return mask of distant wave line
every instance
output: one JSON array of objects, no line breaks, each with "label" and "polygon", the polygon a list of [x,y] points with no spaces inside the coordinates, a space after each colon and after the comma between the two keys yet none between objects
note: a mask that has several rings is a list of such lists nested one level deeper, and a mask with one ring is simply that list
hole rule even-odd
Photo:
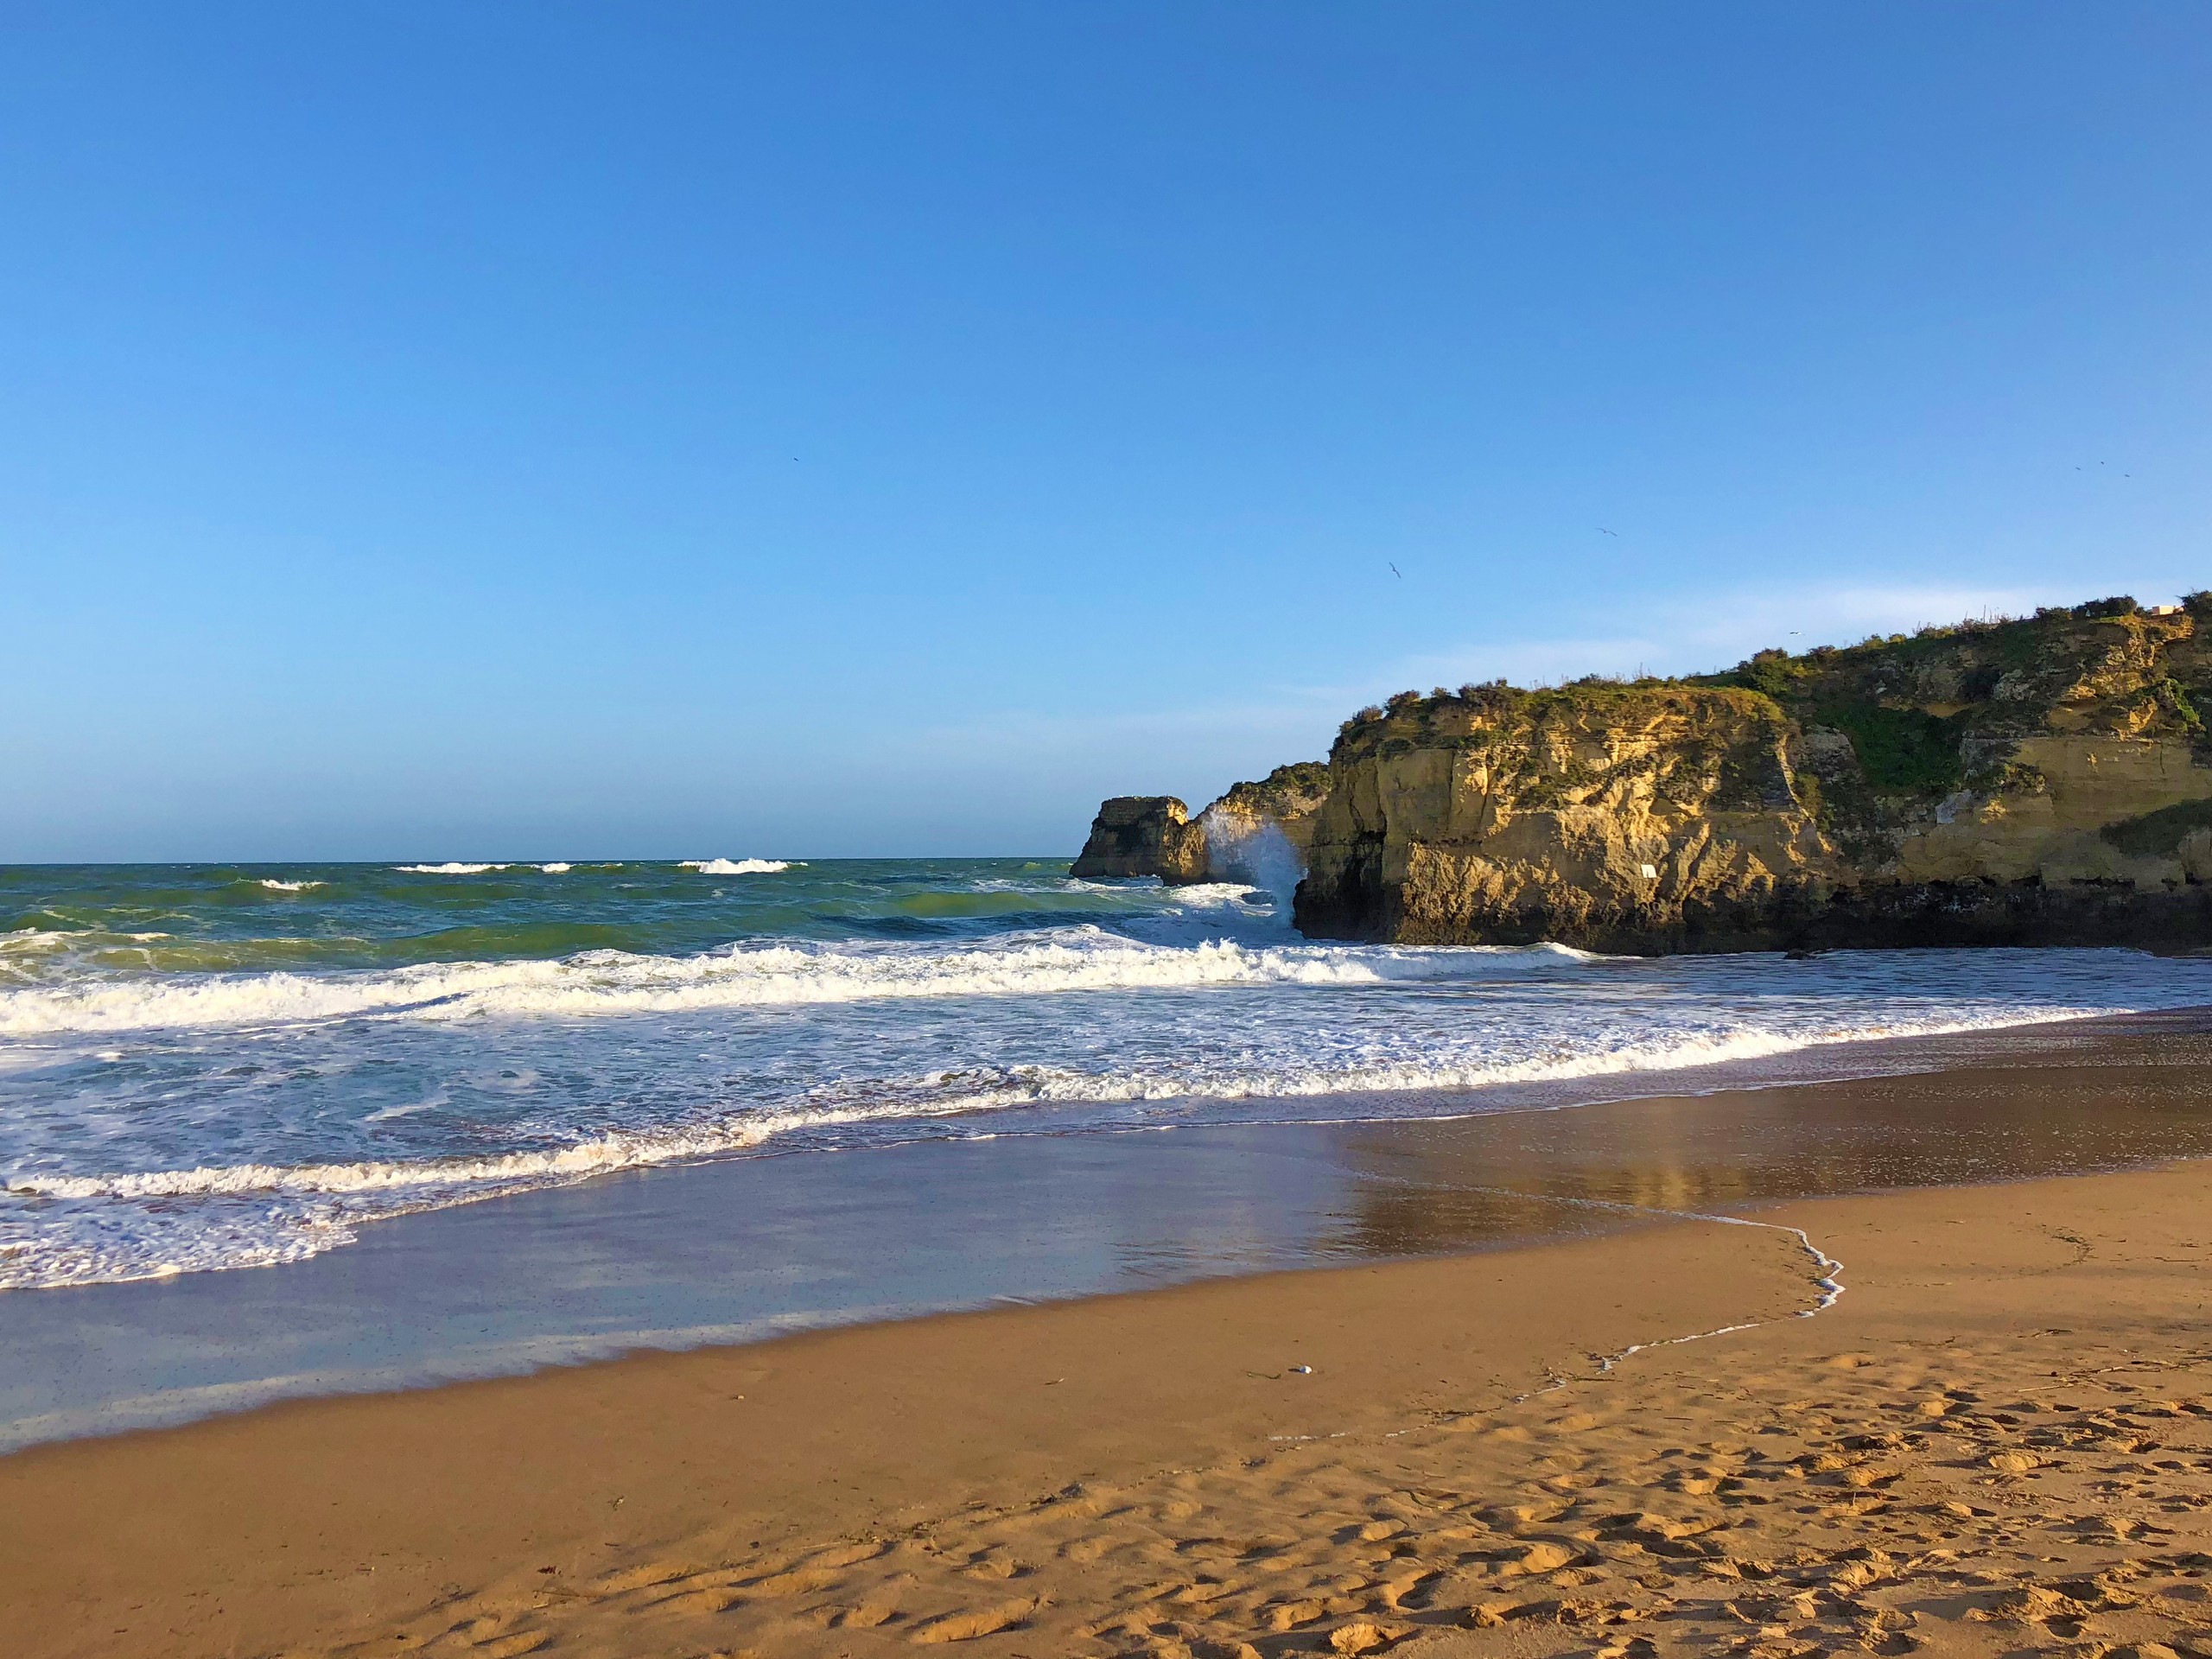
[{"label": "distant wave line", "polygon": [[380,973],[213,975],[183,982],[124,982],[0,991],[0,1035],[263,1025],[378,1014],[449,1020],[507,1014],[583,1015],[844,1002],[889,998],[1046,995],[1065,992],[1272,984],[1345,985],[1484,971],[1516,973],[1581,959],[1560,946],[1440,948],[1295,946],[1252,947],[1222,939],[1188,947],[1147,944],[1086,926],[1048,940],[1021,937],[984,949],[746,945],[702,955],[665,957],[600,949],[563,959],[419,964]]}]

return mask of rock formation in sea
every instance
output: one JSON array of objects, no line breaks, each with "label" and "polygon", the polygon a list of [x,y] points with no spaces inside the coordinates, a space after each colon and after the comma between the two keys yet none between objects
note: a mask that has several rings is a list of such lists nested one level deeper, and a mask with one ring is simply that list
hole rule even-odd
[{"label": "rock formation in sea", "polygon": [[1205,844],[1199,825],[1189,822],[1186,804],[1174,797],[1113,797],[1103,802],[1085,844],[1070,871],[1074,877],[1091,879],[1158,876],[1173,884],[1207,880]]},{"label": "rock formation in sea", "polygon": [[[1275,825],[1306,866],[1294,917],[1307,935],[1471,944],[1556,941],[1635,952],[1859,945],[2134,944],[2170,950],[2212,946],[2212,745],[2197,704],[2212,699],[2212,594],[2146,610],[2127,598],[1926,630],[1842,648],[1763,652],[1724,675],[1407,693],[1347,721],[1321,779],[1300,767],[1301,804]],[[1254,825],[1291,794],[1244,795]],[[1230,822],[1241,785],[1192,824]],[[1209,841],[1205,868],[1233,861]]]},{"label": "rock formation in sea", "polygon": [[1174,797],[1118,797],[1103,801],[1071,874],[1084,878],[1157,876],[1172,886],[1229,880],[1276,890],[1286,903],[1303,871],[1314,817],[1327,796],[1330,770],[1321,762],[1303,762],[1278,767],[1262,781],[1237,783],[1192,820],[1184,802]]}]

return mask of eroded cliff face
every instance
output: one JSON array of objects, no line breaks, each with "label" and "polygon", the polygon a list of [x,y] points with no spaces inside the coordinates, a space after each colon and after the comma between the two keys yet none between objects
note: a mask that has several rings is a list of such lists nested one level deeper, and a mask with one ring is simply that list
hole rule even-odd
[{"label": "eroded cliff face", "polygon": [[2155,612],[2116,601],[1794,656],[1765,652],[1731,673],[1693,681],[1591,682],[1538,692],[1494,685],[1398,698],[1347,723],[1332,753],[1326,800],[1310,819],[1309,868],[1294,915],[1309,935],[1437,943],[1522,943],[1548,938],[1605,950],[1657,951],[1853,944],[2131,943],[2178,949],[2211,944],[2212,760],[2196,703],[2212,696],[2211,599]]},{"label": "eroded cliff face", "polygon": [[1315,820],[1329,793],[1332,774],[1326,763],[1308,761],[1279,766],[1261,781],[1236,783],[1207,809],[1201,819],[1243,820],[1271,823],[1301,855],[1311,844]]},{"label": "eroded cliff face", "polygon": [[1306,875],[1314,823],[1328,794],[1330,772],[1324,763],[1305,762],[1276,768],[1263,780],[1236,784],[1201,815],[1198,823],[1205,836],[1208,879],[1239,882],[1268,891],[1287,909],[1299,881]]},{"label": "eroded cliff face", "polygon": [[1304,871],[1315,817],[1327,798],[1331,772],[1323,762],[1302,762],[1279,767],[1261,780],[1236,784],[1192,820],[1184,802],[1173,797],[1114,797],[1103,803],[1071,874],[1084,879],[1157,876],[1173,886],[1209,881],[1237,881],[1276,890],[1286,903]]},{"label": "eroded cliff face", "polygon": [[1174,797],[1122,797],[1106,799],[1095,817],[1085,845],[1071,868],[1071,875],[1088,879],[1159,876],[1172,882],[1194,882],[1208,880],[1205,836],[1199,825],[1190,821],[1185,803]]},{"label": "eroded cliff face", "polygon": [[1681,949],[1693,928],[1719,948],[1756,933],[1783,894],[1841,878],[1845,864],[1795,785],[1788,718],[1765,696],[1739,689],[1607,687],[1538,693],[1481,687],[1471,695],[1402,702],[1378,720],[1354,722],[1332,756],[1333,787],[1318,817],[1296,918],[1306,932],[1420,942],[1520,943],[1552,938],[1614,950],[1657,932]]}]

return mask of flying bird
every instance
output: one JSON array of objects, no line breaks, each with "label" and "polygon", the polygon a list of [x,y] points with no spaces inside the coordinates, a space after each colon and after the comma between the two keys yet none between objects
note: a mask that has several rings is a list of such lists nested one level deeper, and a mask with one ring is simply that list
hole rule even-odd
[{"label": "flying bird", "polygon": [[1604,527],[1598,527],[1601,533],[1618,537],[1618,532]]},{"label": "flying bird", "polygon": [[1395,564],[1395,563],[1385,562],[1389,563],[1389,567],[1392,570],[1395,575],[1402,581],[1402,574]]}]

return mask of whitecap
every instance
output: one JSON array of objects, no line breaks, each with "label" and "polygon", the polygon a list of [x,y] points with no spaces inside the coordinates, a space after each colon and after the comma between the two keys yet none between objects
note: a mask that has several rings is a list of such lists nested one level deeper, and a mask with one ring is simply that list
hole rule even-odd
[{"label": "whitecap", "polygon": [[274,891],[290,893],[297,893],[323,887],[325,883],[316,880],[288,881],[272,878],[261,878],[257,883],[264,887]]},{"label": "whitecap", "polygon": [[734,861],[723,858],[681,861],[677,867],[710,875],[728,875],[782,873],[792,868],[791,861],[747,857]]},{"label": "whitecap", "polygon": [[456,875],[480,874],[510,868],[505,863],[477,863],[449,861],[442,864],[423,864],[394,867],[398,873]]},{"label": "whitecap", "polygon": [[[491,1154],[288,1165],[257,1162],[80,1175],[23,1171],[0,1179],[0,1190],[63,1205],[129,1205],[95,1230],[97,1247],[82,1240],[0,1264],[0,1288],[48,1287],[300,1260],[353,1242],[359,1224],[537,1188],[564,1185],[617,1171],[752,1152],[781,1135],[890,1121],[910,1122],[1047,1104],[1173,1100],[1199,1092],[1217,1099],[1262,1099],[1448,1089],[1688,1068],[1871,1038],[1974,1031],[2094,1011],[2056,1006],[2016,1007],[1989,1016],[1845,1019],[1792,1033],[1750,1027],[1616,1041],[1503,1062],[1411,1063],[1192,1073],[1175,1068],[1090,1073],[1059,1067],[1020,1065],[988,1080],[945,1073],[854,1085],[858,1100],[826,1096],[684,1122],[600,1133],[556,1146]],[[442,1100],[436,1098],[372,1115],[376,1122],[401,1117]],[[182,1199],[203,1219],[181,1232]]]},{"label": "whitecap", "polygon": [[551,874],[567,874],[572,869],[572,865],[567,862],[557,861],[541,864],[538,868],[542,873]]},{"label": "whitecap", "polygon": [[1300,946],[1253,947],[1224,939],[1185,947],[1149,944],[1088,927],[1009,938],[976,947],[785,944],[739,945],[699,955],[671,957],[597,950],[563,959],[422,964],[376,973],[315,976],[281,971],[0,991],[0,1034],[258,1026],[378,1014],[446,1021],[500,1015],[592,1015],[836,1003],[916,997],[1038,995],[1077,991],[1190,988],[1215,986],[1371,984],[1445,973],[1519,972],[1553,960],[1544,950]]},{"label": "whitecap", "polygon": [[[647,1164],[946,1133],[1379,1118],[1497,1109],[1493,1089],[1561,1100],[1707,1085],[1694,1072],[1660,1085],[1570,1081],[1751,1061],[1764,1075],[1847,1069],[1847,1056],[1776,1060],[1803,1048],[2212,1001],[2212,965],[2114,951],[1843,953],[1796,964],[1771,955],[1646,962],[1558,947],[1446,948],[1307,943],[1239,914],[1244,886],[1172,889],[1128,883],[1144,908],[1119,926],[1053,924],[1007,935],[747,942],[681,956],[598,949],[554,960],[435,962],[336,971],[176,971],[149,976],[104,935],[20,931],[0,938],[1,1050],[47,1066],[131,1059],[111,1080],[72,1071],[67,1089],[86,1114],[57,1127],[36,1112],[0,1124],[0,1230],[20,1228],[26,1247],[0,1260],[0,1287],[78,1283],[289,1261],[350,1243],[359,1224]],[[179,1099],[175,1077],[196,1066],[221,1110],[142,1122],[137,1103]],[[370,1060],[397,1062],[360,1093],[337,1073]],[[994,875],[977,889],[1027,891]]]},{"label": "whitecap", "polygon": [[1166,888],[1166,895],[1171,901],[1182,906],[1214,908],[1241,902],[1255,889],[1248,884],[1238,882],[1205,882]]}]

